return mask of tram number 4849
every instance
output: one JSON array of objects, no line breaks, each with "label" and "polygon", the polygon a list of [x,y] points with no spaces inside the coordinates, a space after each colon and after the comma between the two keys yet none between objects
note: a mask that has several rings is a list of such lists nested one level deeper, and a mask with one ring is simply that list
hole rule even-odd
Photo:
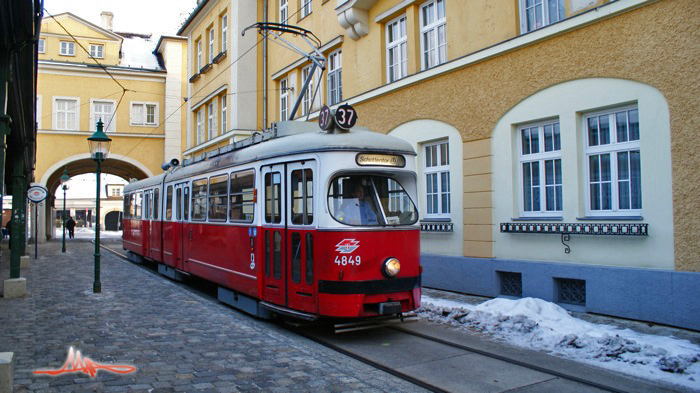
[{"label": "tram number 4849", "polygon": [[354,257],[352,256],[342,256],[336,255],[334,263],[340,266],[348,266],[346,265],[359,266],[361,263],[361,258],[359,255]]}]

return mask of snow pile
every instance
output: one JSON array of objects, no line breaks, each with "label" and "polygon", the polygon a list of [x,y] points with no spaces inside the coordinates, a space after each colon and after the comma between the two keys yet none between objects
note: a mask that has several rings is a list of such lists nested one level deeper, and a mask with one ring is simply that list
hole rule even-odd
[{"label": "snow pile", "polygon": [[564,309],[553,303],[534,298],[526,298],[515,300],[496,298],[476,306],[440,299],[435,299],[424,295],[422,299],[423,306],[417,314],[425,320],[462,327],[484,333],[521,347],[547,351],[554,355],[567,358],[645,378],[666,381],[700,390],[700,347],[687,341],[669,337],[643,334],[613,326],[590,323],[573,317]]}]

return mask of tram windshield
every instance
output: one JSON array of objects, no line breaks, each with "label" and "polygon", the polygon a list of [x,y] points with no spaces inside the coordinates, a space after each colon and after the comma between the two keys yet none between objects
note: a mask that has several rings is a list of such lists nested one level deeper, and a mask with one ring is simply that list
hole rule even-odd
[{"label": "tram windshield", "polygon": [[405,189],[395,180],[389,177],[374,175],[343,175],[333,179],[329,190],[328,199],[331,215],[337,221],[346,225],[361,226],[379,226],[412,225],[418,220],[418,214],[416,208]]}]

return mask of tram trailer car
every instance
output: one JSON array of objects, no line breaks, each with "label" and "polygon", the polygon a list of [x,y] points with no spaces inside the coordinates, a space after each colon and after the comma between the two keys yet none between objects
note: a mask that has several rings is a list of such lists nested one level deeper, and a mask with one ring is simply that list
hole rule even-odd
[{"label": "tram trailer car", "polygon": [[410,144],[397,138],[356,128],[346,132],[321,132],[314,122],[278,122],[272,132],[256,136],[258,141],[203,161],[169,169],[163,174],[128,184],[124,192],[123,246],[133,260],[150,260],[158,264],[159,272],[174,279],[194,275],[219,284],[219,300],[258,317],[269,318],[276,314],[310,320],[326,317],[339,318],[367,318],[405,313],[420,307],[422,269],[419,263],[419,236],[415,163],[415,152]]}]

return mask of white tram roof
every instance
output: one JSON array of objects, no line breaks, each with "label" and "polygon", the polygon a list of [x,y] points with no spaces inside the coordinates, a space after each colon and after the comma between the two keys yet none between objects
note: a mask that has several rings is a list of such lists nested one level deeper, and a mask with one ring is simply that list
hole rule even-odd
[{"label": "white tram roof", "polygon": [[133,183],[128,184],[125,188],[125,192],[137,189],[146,188],[162,184],[164,175],[167,181],[171,181],[189,177],[215,170],[273,158],[298,154],[337,151],[350,151],[395,154],[417,155],[414,149],[407,141],[391,136],[370,131],[360,127],[356,127],[347,132],[337,133],[328,133],[321,130],[316,123],[294,121],[276,122],[276,130],[272,136],[259,136],[259,142],[252,144],[248,143],[242,147],[206,160],[183,166],[177,167],[171,171]]}]

